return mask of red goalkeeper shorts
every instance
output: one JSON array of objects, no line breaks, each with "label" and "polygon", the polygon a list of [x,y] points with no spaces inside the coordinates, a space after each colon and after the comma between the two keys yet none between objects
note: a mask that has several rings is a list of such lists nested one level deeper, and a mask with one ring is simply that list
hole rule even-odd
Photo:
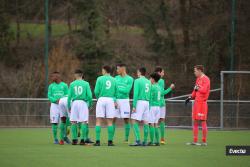
[{"label": "red goalkeeper shorts", "polygon": [[207,120],[207,118],[208,106],[206,101],[195,101],[193,106],[192,115],[192,119],[195,120]]}]

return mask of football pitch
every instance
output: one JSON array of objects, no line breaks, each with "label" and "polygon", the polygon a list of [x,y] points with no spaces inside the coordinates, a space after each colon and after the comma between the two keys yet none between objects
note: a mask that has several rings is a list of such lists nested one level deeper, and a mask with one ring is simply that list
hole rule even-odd
[{"label": "football pitch", "polygon": [[[76,167],[80,166],[91,167],[146,167],[150,166],[155,167],[167,166],[172,167],[178,166],[182,167],[195,166],[209,167],[214,166],[230,166],[245,167],[250,166],[250,156],[225,156],[225,145],[250,145],[250,131],[214,131],[210,130],[208,136],[208,147],[196,146],[188,146],[184,144],[192,140],[192,130],[187,130],[167,129],[167,144],[159,147],[154,146],[148,147],[131,147],[123,143],[123,129],[117,129],[115,139],[116,146],[112,147],[108,147],[106,142],[107,136],[107,129],[102,128],[102,146],[98,147],[90,146],[54,145],[51,136],[52,136],[49,128],[26,128],[14,129],[4,128],[0,130],[0,167],[26,167],[30,166],[37,167],[58,167]],[[91,138],[94,139],[94,129],[91,129],[90,134]],[[133,136],[131,132],[131,141],[132,143]]]}]

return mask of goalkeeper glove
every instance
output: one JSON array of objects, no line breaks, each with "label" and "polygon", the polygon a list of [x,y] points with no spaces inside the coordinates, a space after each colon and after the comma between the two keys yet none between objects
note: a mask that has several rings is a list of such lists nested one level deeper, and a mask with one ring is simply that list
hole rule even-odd
[{"label": "goalkeeper glove", "polygon": [[192,98],[190,96],[186,99],[185,100],[185,105],[187,105],[190,101]]}]

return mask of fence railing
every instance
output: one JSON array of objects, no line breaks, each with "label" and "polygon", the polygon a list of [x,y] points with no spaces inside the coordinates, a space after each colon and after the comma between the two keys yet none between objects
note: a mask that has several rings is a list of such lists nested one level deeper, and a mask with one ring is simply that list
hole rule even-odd
[{"label": "fence railing", "polygon": [[[0,127],[45,127],[50,126],[49,119],[49,110],[50,104],[48,100],[44,98],[0,98]],[[242,101],[224,100],[223,106],[224,110],[223,114],[221,119],[220,106],[220,100],[209,100],[208,103],[209,108],[208,117],[208,126],[211,128],[221,128],[221,120],[223,120],[223,124],[224,128],[237,129],[250,129],[250,101]],[[166,104],[167,116],[166,122],[168,127],[185,128],[191,128],[192,124],[191,115],[192,107],[192,103],[186,106],[184,104],[184,100],[179,100],[169,98],[171,99],[166,99],[167,105]],[[95,110],[96,100],[94,100],[94,105],[90,109],[90,121],[89,119],[90,126],[94,126],[95,122]],[[118,126],[122,126],[122,120],[118,120]]]}]

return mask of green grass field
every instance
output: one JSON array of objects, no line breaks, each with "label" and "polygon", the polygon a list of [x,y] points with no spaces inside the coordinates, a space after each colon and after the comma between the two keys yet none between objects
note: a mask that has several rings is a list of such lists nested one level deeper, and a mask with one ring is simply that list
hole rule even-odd
[{"label": "green grass field", "polygon": [[[230,166],[245,167],[250,166],[250,156],[225,156],[225,145],[250,145],[250,131],[209,131],[208,145],[207,147],[195,146],[186,146],[185,143],[192,140],[192,132],[189,130],[180,130],[170,129],[167,133],[168,142],[166,145],[158,147],[130,147],[126,144],[122,144],[123,138],[123,131],[120,129],[117,130],[115,141],[116,147],[110,147],[106,146],[106,129],[102,129],[102,137],[103,142],[101,147],[87,146],[78,146],[66,145],[62,146],[52,144],[52,140],[50,130],[46,128],[40,129],[26,128],[28,129],[0,129],[0,167],[29,167],[27,166],[46,167],[53,166],[68,167],[72,166],[76,167],[80,166],[91,167],[114,167],[128,167],[132,166],[143,167],[152,166],[156,167],[165,166],[171,167],[178,166],[182,167],[195,166],[208,167],[215,166]],[[94,139],[94,131],[91,129],[91,138]],[[131,140],[132,142],[133,135],[131,135]]]}]

